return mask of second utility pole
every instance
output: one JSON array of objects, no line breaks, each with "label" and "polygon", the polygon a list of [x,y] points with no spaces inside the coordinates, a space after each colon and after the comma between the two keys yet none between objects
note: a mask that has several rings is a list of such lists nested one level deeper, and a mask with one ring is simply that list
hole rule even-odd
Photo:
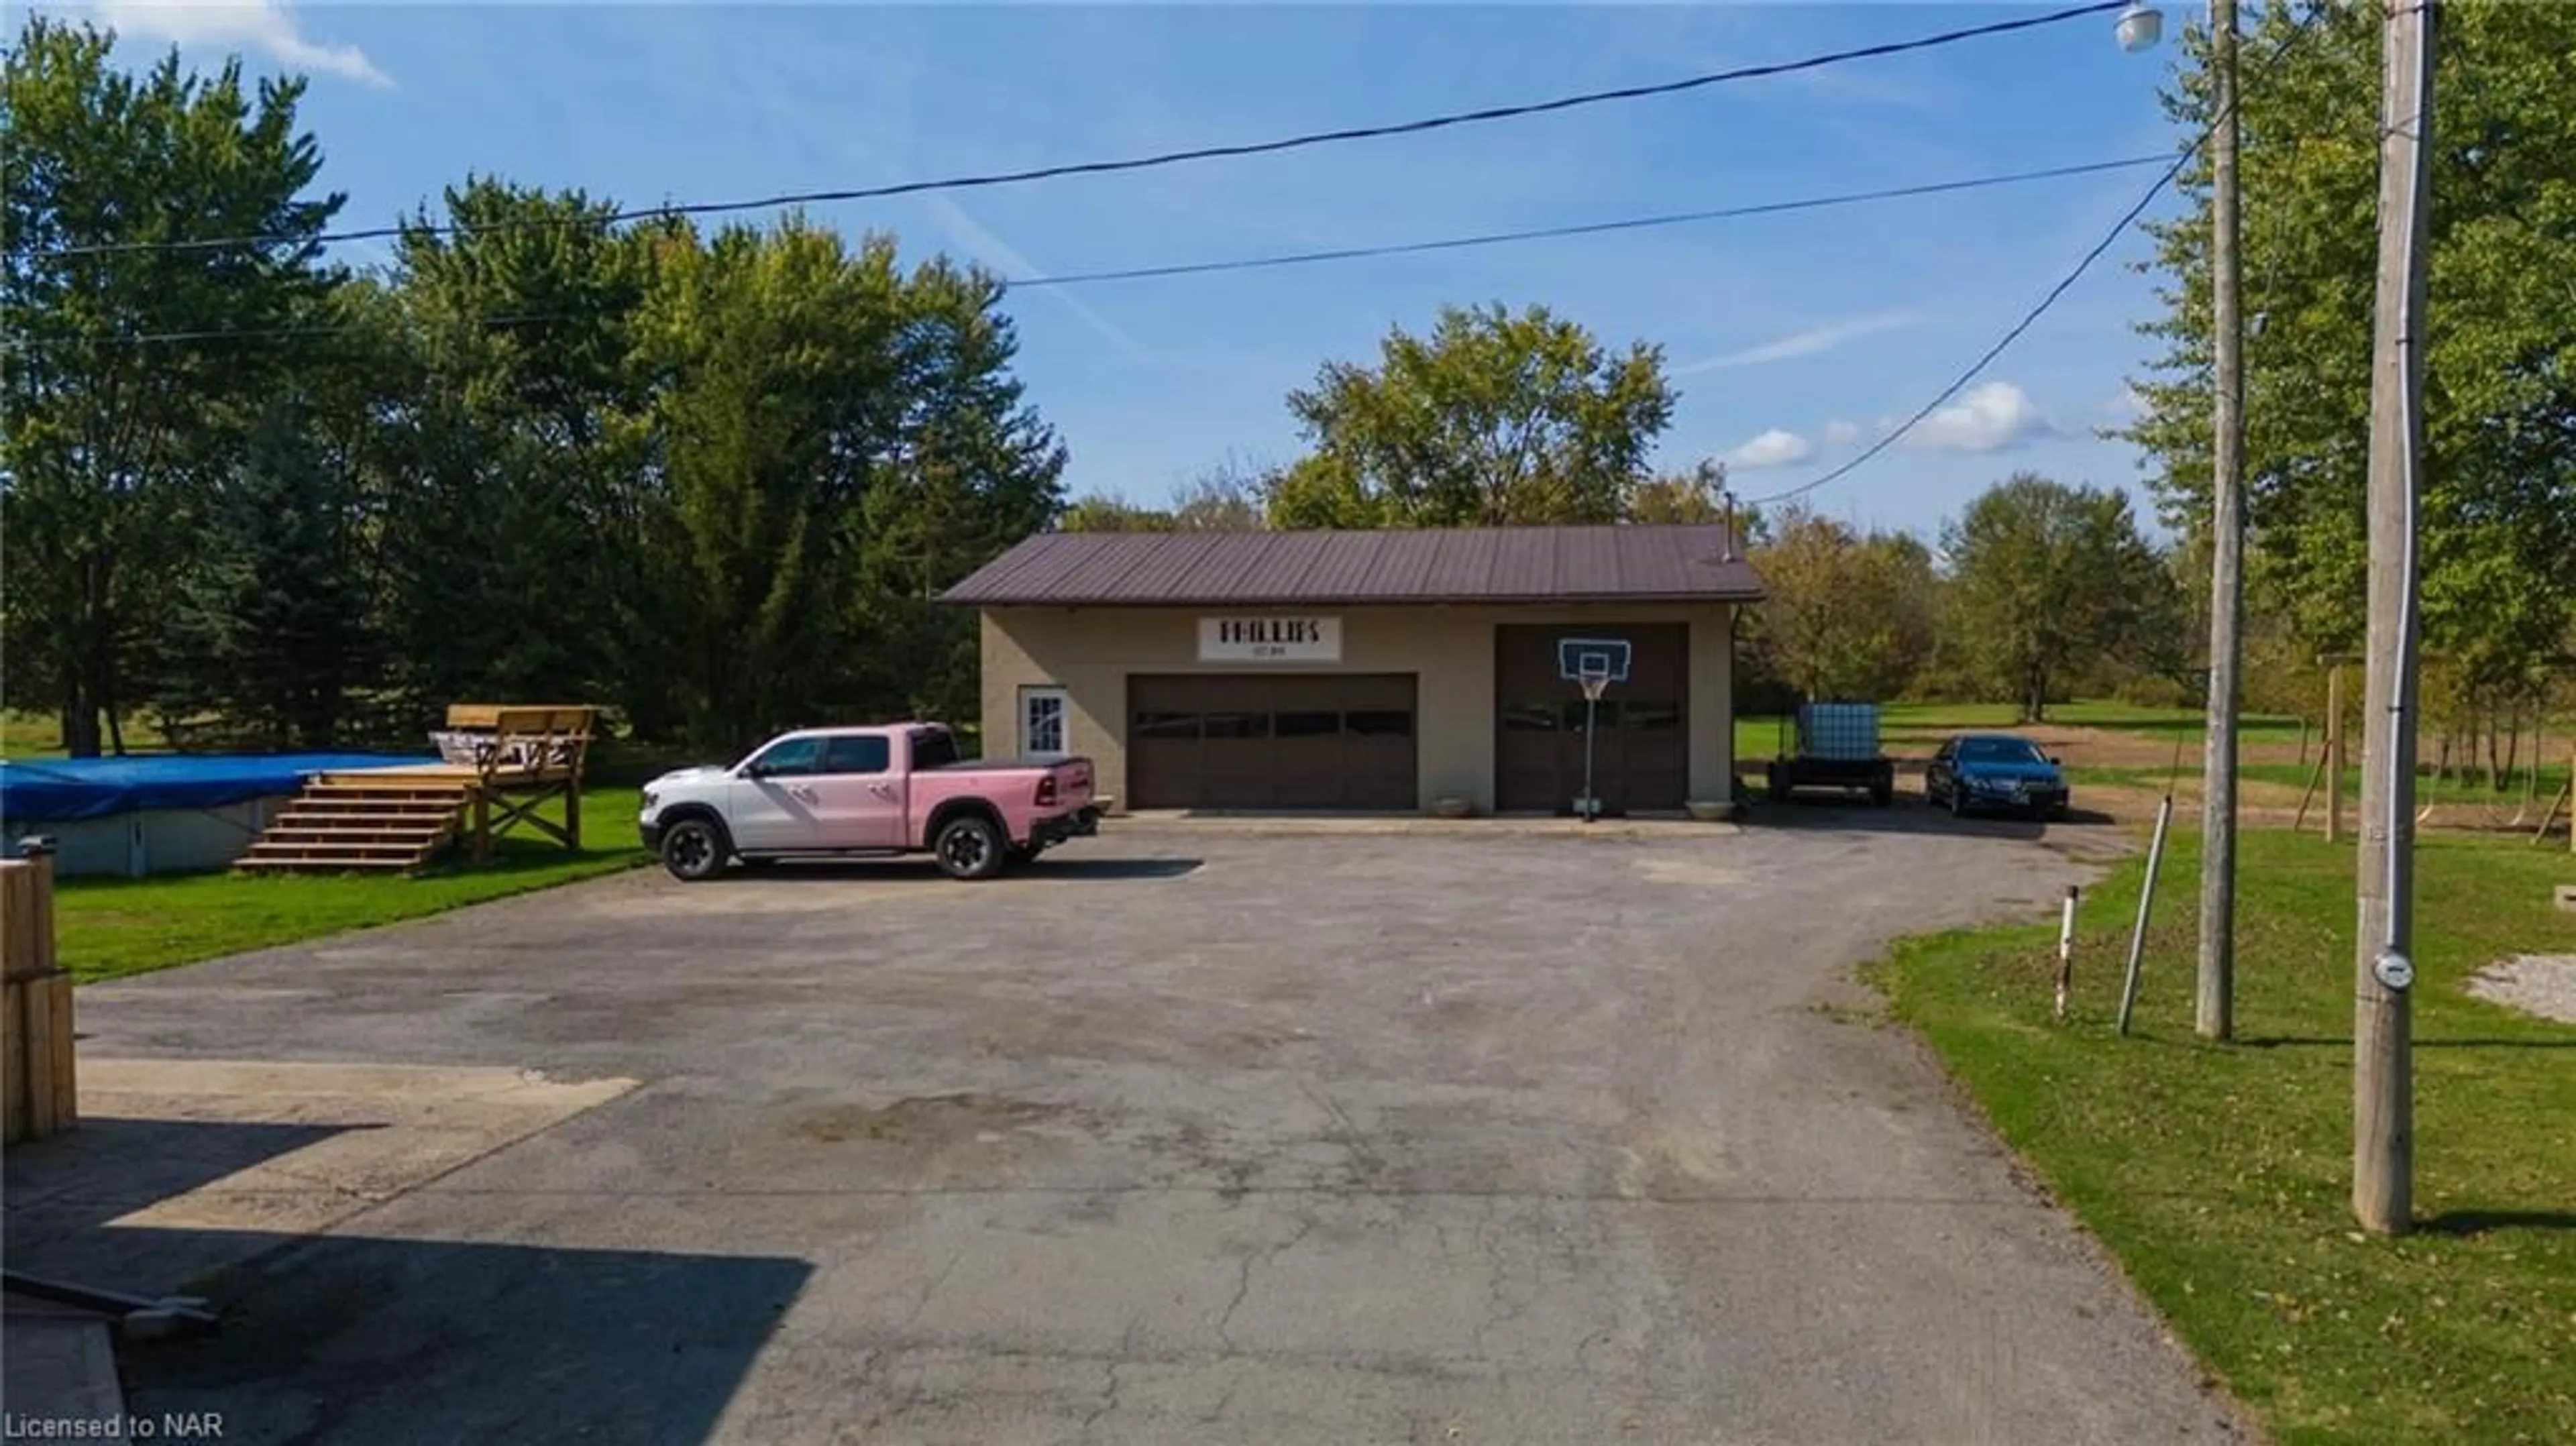
[{"label": "second utility pole", "polygon": [[2225,1040],[2232,1036],[2233,937],[2238,753],[2237,745],[2243,545],[2243,325],[2240,308],[2237,46],[2237,0],[2212,0],[2211,101],[2215,122],[2211,136],[2213,233],[2211,243],[2214,350],[2214,431],[2211,529],[2213,552],[2198,951],[2196,1028],[2203,1038]]},{"label": "second utility pole", "polygon": [[2390,1236],[2410,1229],[2412,1168],[2411,1015],[2417,639],[2416,516],[2422,444],[2422,316],[2426,284],[2425,225],[2429,212],[2434,0],[2385,0],[2379,228],[2368,471],[2368,609],[2355,1001],[2353,1210],[2364,1230]]}]

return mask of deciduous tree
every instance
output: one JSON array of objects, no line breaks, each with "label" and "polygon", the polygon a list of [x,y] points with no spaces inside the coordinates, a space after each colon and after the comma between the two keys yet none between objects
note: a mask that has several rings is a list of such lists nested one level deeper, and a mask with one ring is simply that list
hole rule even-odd
[{"label": "deciduous tree", "polygon": [[1622,502],[1622,520],[1638,524],[1701,524],[1717,522],[1723,519],[1726,475],[1723,463],[1704,459],[1687,472],[1663,474],[1639,481],[1628,489]]},{"label": "deciduous tree", "polygon": [[[2576,7],[2468,0],[2444,7],[2436,60],[2425,343],[2425,457],[2420,550],[2425,647],[2460,661],[2464,686],[2506,704],[2538,686],[2532,666],[2567,634],[2576,606],[2576,287],[2576,105]],[[2251,596],[2292,620],[2309,650],[2351,650],[2361,643],[2367,554],[2364,522],[2377,235],[2380,13],[2372,6],[2265,7],[2246,53],[2265,57],[2261,82],[2243,88],[2244,308],[2257,321],[2246,346]],[[2192,207],[2155,230],[2163,312],[2143,328],[2164,345],[2138,389],[2147,408],[2128,434],[2141,445],[2161,511],[2186,533],[2205,527],[2209,481],[2208,177],[2204,158],[2181,177]],[[2176,118],[2195,125],[2208,107],[2206,38],[2195,36],[2167,105]],[[2308,32],[2282,49],[2294,23]]]},{"label": "deciduous tree", "polygon": [[2039,721],[2070,679],[2105,656],[2133,656],[2170,598],[2170,576],[2138,530],[2126,497],[2115,490],[2067,486],[2025,471],[1987,490],[1944,530],[1942,548],[1951,576],[1945,620],[1984,687],[2015,700],[2025,721]]},{"label": "deciduous tree", "polygon": [[[50,705],[75,756],[118,744],[119,712],[149,696],[162,604],[189,558],[189,519],[203,489],[240,462],[251,406],[292,369],[317,364],[297,332],[334,284],[315,240],[343,199],[314,191],[322,154],[296,118],[304,86],[295,80],[246,84],[237,60],[208,76],[182,69],[175,50],[139,76],[115,64],[113,32],[34,16],[0,65],[0,193],[5,193],[5,263],[0,263],[0,328],[11,348],[0,378],[0,485],[5,485],[9,557],[0,600],[10,703]],[[245,236],[267,240],[175,248],[168,245]]]},{"label": "deciduous tree", "polygon": [[1535,306],[1515,314],[1500,305],[1445,309],[1427,338],[1395,329],[1383,340],[1376,368],[1341,362],[1324,365],[1313,386],[1290,393],[1289,405],[1313,447],[1269,495],[1271,521],[1286,527],[1447,526],[1616,521],[1645,469],[1653,443],[1669,421],[1675,396],[1662,374],[1660,349],[1640,343],[1613,355],[1579,325]]},{"label": "deciduous tree", "polygon": [[1760,648],[1769,672],[1805,699],[1891,698],[1904,692],[1933,643],[1936,585],[1930,555],[1919,541],[1900,533],[1866,533],[1793,502],[1773,520],[1770,540],[1753,554],[1768,595],[1760,610]]}]

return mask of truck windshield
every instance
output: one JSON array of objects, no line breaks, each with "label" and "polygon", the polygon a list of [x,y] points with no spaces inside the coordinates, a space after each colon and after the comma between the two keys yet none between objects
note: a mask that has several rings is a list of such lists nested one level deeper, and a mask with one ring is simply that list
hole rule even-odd
[{"label": "truck windshield", "polygon": [[953,734],[943,730],[923,730],[913,734],[911,766],[915,771],[942,768],[958,762],[958,750]]}]

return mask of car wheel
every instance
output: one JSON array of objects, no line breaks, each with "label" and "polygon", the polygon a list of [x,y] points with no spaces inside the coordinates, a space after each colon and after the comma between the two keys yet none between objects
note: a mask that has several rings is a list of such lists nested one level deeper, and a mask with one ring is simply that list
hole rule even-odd
[{"label": "car wheel", "polygon": [[2070,810],[2069,804],[2062,802],[2051,805],[2047,811],[2047,817],[2053,822],[2063,822],[2068,819]]},{"label": "car wheel", "polygon": [[718,825],[706,819],[690,818],[671,824],[662,841],[661,861],[668,872],[677,879],[694,882],[713,877],[722,870],[731,852],[729,842]]},{"label": "car wheel", "polygon": [[985,816],[970,814],[952,820],[941,829],[934,843],[934,851],[939,865],[950,877],[965,880],[989,879],[1000,873],[1009,860],[1008,843],[996,826]]},{"label": "car wheel", "polygon": [[1954,783],[1947,793],[1947,804],[1949,812],[1954,819],[1964,817],[1966,812],[1965,803],[1966,796],[1965,791]]}]

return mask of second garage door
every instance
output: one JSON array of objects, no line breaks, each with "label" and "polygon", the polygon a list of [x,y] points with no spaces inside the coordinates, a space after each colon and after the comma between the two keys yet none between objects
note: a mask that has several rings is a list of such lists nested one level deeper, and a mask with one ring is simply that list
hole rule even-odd
[{"label": "second garage door", "polygon": [[1411,810],[1417,806],[1415,725],[1416,681],[1413,675],[1304,675],[1177,674],[1133,676],[1129,679],[1127,761],[1131,808]]},{"label": "second garage door", "polygon": [[[1584,785],[1586,717],[1593,719],[1592,760],[1594,786],[1608,813],[1682,808],[1688,784],[1685,702],[1688,678],[1687,627],[1680,625],[1512,626],[1497,627],[1497,805],[1501,810],[1570,813]],[[1630,680],[1613,686],[1589,714],[1579,689],[1558,673],[1558,641],[1567,636],[1626,638],[1633,648]]]}]

